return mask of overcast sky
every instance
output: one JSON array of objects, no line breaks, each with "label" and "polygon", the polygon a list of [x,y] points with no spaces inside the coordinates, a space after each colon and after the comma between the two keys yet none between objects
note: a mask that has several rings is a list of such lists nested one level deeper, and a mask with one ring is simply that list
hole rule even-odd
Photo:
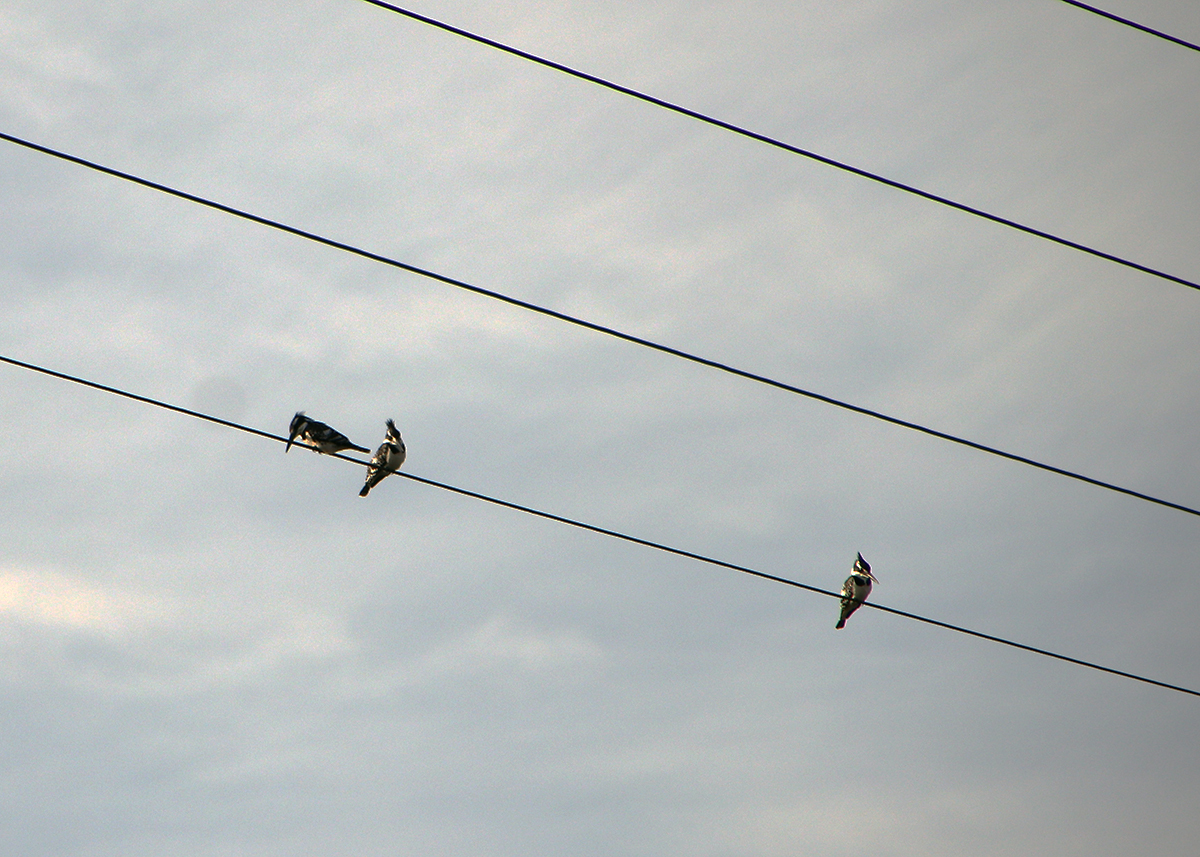
[{"label": "overcast sky", "polygon": [[[582,532],[394,477],[359,499],[363,468],[6,365],[0,372],[0,727],[0,852],[12,856],[709,855],[1182,855],[1200,842],[1200,700],[864,609],[837,632],[835,600]],[[410,263],[822,393],[1193,507],[1200,505],[1200,292],[971,217],[627,98],[353,0],[200,3],[8,0],[0,6],[0,130]],[[299,408],[373,449],[396,418],[412,473],[835,590],[861,550],[880,579],[873,601],[1172,683],[1200,689],[1198,518],[1042,472],[638,348],[0,142],[0,353],[282,435]],[[1053,0],[791,0],[772,3],[413,0],[413,9],[855,165],[1192,280],[1200,279],[1200,55]],[[1110,11],[1200,42],[1200,7],[1192,0],[1103,0]]]}]

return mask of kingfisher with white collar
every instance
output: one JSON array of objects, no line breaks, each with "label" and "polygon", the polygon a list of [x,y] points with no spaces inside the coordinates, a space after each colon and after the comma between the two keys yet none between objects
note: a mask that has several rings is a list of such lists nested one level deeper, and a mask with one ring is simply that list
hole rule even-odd
[{"label": "kingfisher with white collar", "polygon": [[839,620],[834,628],[839,629],[844,628],[847,618],[857,610],[866,600],[872,589],[872,582],[878,582],[873,576],[869,563],[858,553],[851,574],[846,580],[841,591],[841,612]]},{"label": "kingfisher with white collar", "polygon": [[392,419],[387,419],[386,424],[386,435],[383,444],[379,447],[368,466],[365,483],[358,496],[365,497],[373,487],[389,475],[399,469],[405,460],[406,456],[406,448],[403,440]]},{"label": "kingfisher with white collar", "polygon": [[331,454],[349,450],[366,453],[370,450],[354,444],[344,435],[324,423],[312,419],[306,416],[302,410],[295,414],[290,424],[288,441],[284,452],[289,451],[292,443],[298,441],[317,452]]}]

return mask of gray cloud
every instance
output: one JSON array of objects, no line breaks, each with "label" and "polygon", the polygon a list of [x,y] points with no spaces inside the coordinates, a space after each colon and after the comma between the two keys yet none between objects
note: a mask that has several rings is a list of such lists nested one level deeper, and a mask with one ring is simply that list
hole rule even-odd
[{"label": "gray cloud", "polygon": [[[536,520],[393,477],[360,500],[361,468],[3,366],[0,413],[10,443],[1,468],[0,704],[7,726],[0,836],[5,854],[595,854],[1162,854],[1183,854],[1195,841],[1196,706],[1188,698],[862,610],[838,633],[834,601]],[[0,125],[2,129],[378,252],[819,391],[1194,506],[1200,307],[1193,291],[1037,241],[620,98],[353,2],[274,7],[16,3],[0,12]],[[1192,519],[675,361],[8,146],[0,150],[4,353],[281,434],[300,407],[373,449],[389,416],[399,420],[413,472],[836,590],[859,549],[878,571],[880,602],[1187,686],[1196,686]],[[836,5],[442,4],[422,11],[866,167],[1195,279],[1196,65],[1189,54],[1058,3],[947,5],[866,1]],[[1200,25],[1189,3],[1122,3],[1111,10],[1194,39]]]}]

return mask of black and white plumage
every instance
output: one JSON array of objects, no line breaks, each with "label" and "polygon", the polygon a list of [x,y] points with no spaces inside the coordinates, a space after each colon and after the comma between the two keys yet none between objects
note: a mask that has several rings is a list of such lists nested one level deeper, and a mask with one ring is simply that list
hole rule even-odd
[{"label": "black and white plumage", "polygon": [[869,563],[858,553],[851,575],[846,579],[841,592],[841,614],[835,629],[844,629],[847,618],[857,610],[868,597],[872,589],[872,582],[878,582],[873,576]]},{"label": "black and white plumage", "polygon": [[324,423],[312,419],[306,416],[302,410],[294,415],[289,428],[289,438],[284,452],[289,451],[292,443],[298,441],[317,452],[329,454],[350,450],[367,453],[368,449],[354,444],[344,435]]},{"label": "black and white plumage", "polygon": [[389,475],[399,469],[406,459],[406,447],[392,419],[388,419],[385,439],[376,452],[367,468],[366,481],[358,496],[366,497],[373,487]]}]

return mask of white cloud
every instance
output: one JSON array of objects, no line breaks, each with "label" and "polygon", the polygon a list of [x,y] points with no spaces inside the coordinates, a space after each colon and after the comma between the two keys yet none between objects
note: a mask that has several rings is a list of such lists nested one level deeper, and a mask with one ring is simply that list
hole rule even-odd
[{"label": "white cloud", "polygon": [[443,645],[423,656],[410,667],[412,677],[426,680],[468,675],[491,671],[539,672],[559,670],[601,661],[602,651],[596,644],[577,633],[565,631],[548,631],[531,628],[502,615],[488,619],[458,638]]},{"label": "white cloud", "polygon": [[0,613],[12,621],[34,624],[61,630],[78,631],[110,637],[123,637],[145,631],[170,619],[175,609],[162,598],[111,586],[102,586],[59,571],[8,568],[0,569]]}]

